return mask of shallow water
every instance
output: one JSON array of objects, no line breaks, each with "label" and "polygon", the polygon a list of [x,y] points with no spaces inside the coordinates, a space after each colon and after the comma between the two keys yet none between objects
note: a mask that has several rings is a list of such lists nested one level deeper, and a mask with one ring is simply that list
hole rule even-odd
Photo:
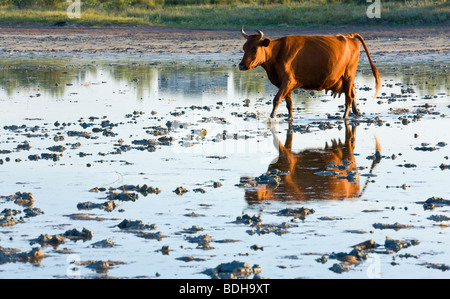
[{"label": "shallow water", "polygon": [[[342,115],[344,97],[333,99],[322,92],[300,92],[294,94],[294,120],[291,128],[281,115],[276,121],[267,122],[275,89],[268,81],[262,68],[243,73],[237,70],[238,57],[218,60],[201,57],[169,59],[110,57],[92,57],[2,57],[0,63],[0,163],[0,209],[25,209],[5,198],[18,192],[31,192],[35,200],[33,206],[45,212],[15,225],[0,227],[0,247],[29,251],[40,244],[29,244],[41,234],[62,234],[69,230],[86,228],[94,233],[91,240],[68,240],[57,247],[41,246],[47,256],[39,263],[12,262],[0,264],[0,277],[20,278],[92,277],[210,278],[204,271],[235,260],[262,267],[260,277],[275,278],[448,278],[448,272],[428,267],[432,264],[450,266],[449,229],[428,218],[433,215],[450,216],[446,206],[424,211],[422,202],[433,196],[449,199],[448,170],[439,166],[448,163],[450,135],[449,126],[450,101],[448,87],[448,61],[425,55],[411,64],[411,59],[384,59],[376,62],[382,76],[382,87],[379,99],[372,100],[374,81],[365,59],[361,61],[356,80],[358,104],[364,115],[346,124],[335,116]],[[136,201],[113,200],[119,205],[110,213],[102,209],[80,210],[76,205],[83,202],[104,203],[110,187],[145,184],[161,189],[159,194],[140,195]],[[331,253],[351,252],[352,246],[370,239],[381,245],[379,250],[341,274],[329,269],[338,262]],[[125,231],[116,226],[125,219],[157,225],[146,232],[163,234],[161,239],[145,239],[135,232]],[[283,225],[287,230],[258,232],[257,227],[235,221],[242,214],[260,215],[263,224]],[[104,274],[85,266],[74,266],[73,262],[90,260],[119,261],[126,263],[113,266]],[[393,252],[383,252],[386,237],[404,241],[419,240],[419,244]],[[278,185],[256,185],[253,179],[276,167],[280,172]],[[303,218],[278,215],[285,208],[298,209],[302,206],[315,211]],[[344,174],[332,175],[323,173],[344,160],[353,162]],[[134,141],[146,139],[156,141],[163,136],[173,137],[170,143],[159,142],[144,150]],[[189,238],[208,234],[213,240],[204,248]],[[106,239],[116,242],[113,248],[94,248],[91,244]],[[392,224],[397,222],[411,227],[397,229],[373,227],[375,223]],[[332,147],[333,140],[341,140],[342,147],[335,146],[334,153],[351,153],[337,158],[325,146]],[[58,161],[41,158],[42,153],[60,154]],[[353,128],[354,150],[344,141]],[[180,196],[173,192],[180,185],[190,191]],[[64,152],[51,152],[49,146],[64,145]],[[90,138],[71,136],[73,131],[89,133]],[[78,213],[88,214],[90,219],[79,220],[72,217]],[[193,226],[204,229],[192,234],[184,231]],[[288,148],[280,155],[277,139]],[[372,158],[378,149],[381,158],[374,164]],[[283,102],[278,109],[279,114],[287,113]],[[348,174],[348,170],[355,172],[351,178],[337,178]],[[162,246],[169,246],[168,255],[161,252]],[[317,262],[323,255],[329,258],[326,263]],[[38,161],[31,160],[30,155],[41,155]],[[90,192],[95,186],[107,191]],[[26,140],[31,148],[22,149]],[[205,193],[194,192],[201,187]],[[187,262],[181,258],[196,258]],[[290,150],[286,140],[292,141]]]}]

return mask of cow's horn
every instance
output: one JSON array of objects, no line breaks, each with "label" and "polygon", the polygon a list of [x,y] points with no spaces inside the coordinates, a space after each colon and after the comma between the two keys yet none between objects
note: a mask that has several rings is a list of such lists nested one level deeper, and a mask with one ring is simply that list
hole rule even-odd
[{"label": "cow's horn", "polygon": [[258,33],[260,37],[260,39],[263,39],[264,35],[262,31],[258,30],[256,30]]},{"label": "cow's horn", "polygon": [[241,29],[241,33],[244,37],[248,39],[249,35],[244,32],[244,24]]}]

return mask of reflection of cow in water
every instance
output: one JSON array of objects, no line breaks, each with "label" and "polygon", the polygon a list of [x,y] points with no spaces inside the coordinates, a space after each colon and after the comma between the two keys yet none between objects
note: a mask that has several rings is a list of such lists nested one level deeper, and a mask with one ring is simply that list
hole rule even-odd
[{"label": "reflection of cow in water", "polygon": [[[246,199],[249,203],[255,202],[261,200],[300,200],[323,199],[340,199],[360,197],[362,193],[360,186],[358,171],[353,153],[355,145],[355,141],[356,125],[351,128],[346,122],[345,139],[345,144],[340,141],[332,140],[331,145],[326,144],[324,149],[309,149],[296,153],[291,152],[293,135],[289,129],[285,143],[283,146],[273,131],[274,144],[279,150],[279,158],[268,167],[268,174],[275,173],[281,174],[275,179],[266,184],[258,184],[253,188],[247,188],[245,195]],[[375,158],[370,170],[371,173],[378,161]],[[376,150],[379,155],[379,145],[376,141]]]}]

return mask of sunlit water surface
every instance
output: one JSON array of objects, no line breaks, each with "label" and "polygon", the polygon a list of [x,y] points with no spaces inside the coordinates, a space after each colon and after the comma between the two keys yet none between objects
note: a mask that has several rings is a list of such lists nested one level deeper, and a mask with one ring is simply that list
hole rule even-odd
[{"label": "sunlit water surface", "polygon": [[[281,115],[276,121],[268,122],[272,98],[277,90],[271,86],[262,68],[243,73],[237,70],[238,57],[219,60],[200,57],[173,60],[153,58],[0,57],[0,178],[1,190],[0,209],[25,209],[5,198],[18,192],[31,192],[35,200],[33,205],[45,213],[24,219],[22,224],[0,227],[0,246],[28,251],[38,245],[29,242],[42,234],[61,234],[71,229],[93,231],[93,239],[84,241],[68,240],[57,247],[45,246],[41,249],[47,256],[39,263],[5,263],[0,265],[0,278],[102,277],[210,278],[204,271],[235,260],[262,267],[261,278],[446,278],[450,272],[432,268],[428,264],[450,265],[449,229],[428,218],[433,215],[450,216],[448,205],[425,211],[422,202],[434,196],[450,200],[449,170],[439,166],[449,164],[450,153],[448,61],[423,56],[416,62],[384,59],[376,62],[383,78],[380,98],[373,100],[374,79],[365,59],[361,60],[356,80],[357,101],[363,116],[347,125],[335,116],[342,115],[343,96],[335,99],[321,92],[298,91],[294,95],[294,120],[291,128]],[[337,252],[351,252],[352,246],[370,239],[383,246],[387,236],[397,240],[419,240],[420,244],[389,253],[371,253],[370,258],[342,273],[329,270],[338,260],[330,258],[325,264],[316,259]],[[136,201],[115,201],[118,205],[111,213],[101,209],[79,210],[77,204],[83,202],[106,202],[107,191],[89,192],[94,187],[110,189],[125,185],[145,185],[160,188],[160,194],[139,195]],[[341,140],[342,146],[336,151],[350,152],[345,133],[353,132],[354,147],[346,158],[351,159],[357,173],[355,181],[322,175],[328,162],[333,140]],[[235,221],[242,214],[261,215],[262,223],[279,225],[286,221],[290,226],[285,233],[250,233],[255,227]],[[157,225],[151,232],[162,232],[162,239],[146,239],[116,227],[125,219]],[[278,186],[244,184],[276,167],[283,172]],[[125,263],[113,267],[105,274],[84,266],[74,267],[73,261],[120,261]],[[137,149],[133,141],[146,139],[156,141],[163,136],[173,137],[171,144],[159,142],[152,151]],[[42,159],[34,161],[29,156],[53,152],[48,148],[56,145],[66,147],[57,161]],[[314,213],[303,218],[277,215],[284,208],[298,209],[302,207],[313,209]],[[212,239],[207,250],[188,240],[191,236],[209,235]],[[396,230],[375,228],[376,223],[389,224],[400,223],[411,227]],[[91,245],[107,238],[116,243],[113,248],[95,248]],[[70,131],[90,133],[90,139],[70,135]],[[72,217],[78,213],[88,214],[92,219],[78,220]],[[190,191],[179,196],[172,191],[181,186]],[[204,229],[193,234],[183,231],[193,226]],[[375,165],[372,158],[378,149],[381,158]],[[171,129],[155,136],[155,130],[167,129],[168,123]],[[286,113],[284,102],[279,106],[278,113]],[[25,141],[31,146],[28,150],[20,147]],[[160,250],[169,245],[168,255]],[[192,262],[179,259],[193,256]],[[281,154],[278,145],[287,146]],[[424,106],[427,113],[417,113]],[[205,192],[194,192],[201,187]]]}]

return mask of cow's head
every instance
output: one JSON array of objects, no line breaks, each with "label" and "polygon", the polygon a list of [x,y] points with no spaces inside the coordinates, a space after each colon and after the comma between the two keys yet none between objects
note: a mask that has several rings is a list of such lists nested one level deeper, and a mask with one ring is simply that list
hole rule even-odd
[{"label": "cow's head", "polygon": [[239,69],[242,71],[250,70],[260,65],[266,61],[265,47],[269,46],[271,40],[267,39],[263,39],[264,35],[260,30],[256,30],[258,34],[252,34],[250,35],[244,32],[244,25],[241,30],[241,33],[247,40],[243,47],[244,55],[239,65]]}]

